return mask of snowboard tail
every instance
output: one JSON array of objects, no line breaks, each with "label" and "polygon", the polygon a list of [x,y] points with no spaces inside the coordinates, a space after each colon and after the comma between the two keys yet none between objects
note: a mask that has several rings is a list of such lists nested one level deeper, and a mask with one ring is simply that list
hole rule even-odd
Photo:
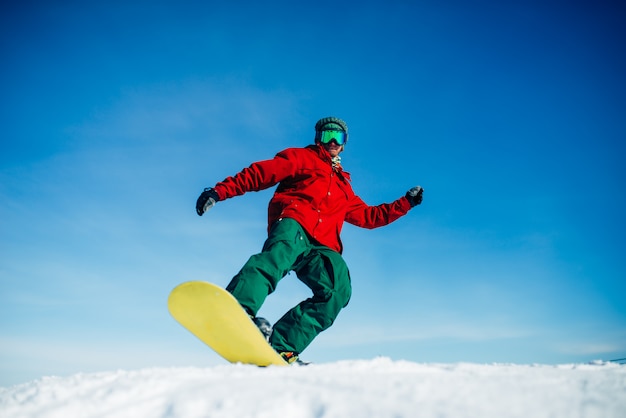
[{"label": "snowboard tail", "polygon": [[214,284],[202,281],[191,281],[179,285],[173,289],[168,298],[168,308],[170,313],[178,322],[222,357],[232,363],[254,364],[258,366],[287,365],[281,356],[273,349],[242,307],[232,295],[222,288]]}]

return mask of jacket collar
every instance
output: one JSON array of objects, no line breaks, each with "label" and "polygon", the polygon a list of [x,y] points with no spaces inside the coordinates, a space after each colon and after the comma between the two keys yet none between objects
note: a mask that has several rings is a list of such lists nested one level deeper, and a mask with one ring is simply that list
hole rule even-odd
[{"label": "jacket collar", "polygon": [[[317,153],[320,158],[327,163],[332,166],[332,158],[328,152],[324,147],[319,144],[310,145],[306,147]],[[334,169],[340,177],[346,179],[344,180],[350,181],[350,174],[344,170],[340,165],[334,168]]]}]

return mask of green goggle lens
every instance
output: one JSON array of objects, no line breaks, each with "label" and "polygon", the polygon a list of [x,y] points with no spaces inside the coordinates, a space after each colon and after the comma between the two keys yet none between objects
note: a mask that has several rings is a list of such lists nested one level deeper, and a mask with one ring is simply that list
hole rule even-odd
[{"label": "green goggle lens", "polygon": [[344,145],[347,141],[347,135],[345,132],[333,130],[325,130],[317,133],[317,140],[323,144],[328,144],[334,140],[339,146]]}]

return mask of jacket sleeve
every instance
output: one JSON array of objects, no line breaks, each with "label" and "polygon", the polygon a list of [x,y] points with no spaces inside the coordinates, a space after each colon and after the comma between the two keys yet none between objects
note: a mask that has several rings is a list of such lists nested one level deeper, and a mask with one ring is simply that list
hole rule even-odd
[{"label": "jacket sleeve", "polygon": [[288,149],[277,154],[273,159],[256,162],[252,164],[235,175],[231,176],[216,184],[214,188],[219,196],[220,200],[226,199],[241,195],[247,192],[264,190],[277,184],[284,179],[294,174],[296,169],[295,159],[290,154]]},{"label": "jacket sleeve", "polygon": [[387,225],[408,213],[411,207],[406,197],[402,197],[391,203],[386,203],[375,206],[368,206],[360,197],[353,195],[349,202],[349,207],[346,216],[346,221],[351,224],[360,227],[371,229]]}]

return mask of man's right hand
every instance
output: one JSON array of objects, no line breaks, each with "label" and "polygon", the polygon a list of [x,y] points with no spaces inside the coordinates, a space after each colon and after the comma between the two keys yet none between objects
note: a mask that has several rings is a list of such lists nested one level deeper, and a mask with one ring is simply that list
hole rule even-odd
[{"label": "man's right hand", "polygon": [[216,202],[220,200],[218,195],[214,188],[205,188],[199,197],[196,204],[196,210],[198,215],[201,216],[208,210],[214,206]]}]

